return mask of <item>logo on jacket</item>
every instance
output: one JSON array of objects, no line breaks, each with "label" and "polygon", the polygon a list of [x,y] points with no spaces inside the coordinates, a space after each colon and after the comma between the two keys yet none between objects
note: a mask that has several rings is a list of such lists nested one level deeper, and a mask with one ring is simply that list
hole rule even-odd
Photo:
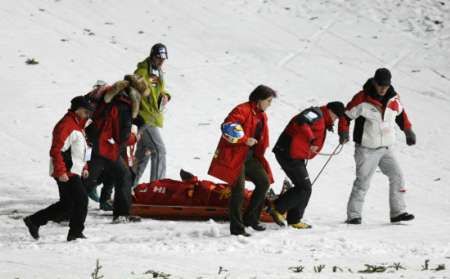
[{"label": "logo on jacket", "polygon": [[304,114],[305,118],[306,118],[311,122],[319,117],[320,116],[316,113],[312,111],[310,111]]},{"label": "logo on jacket", "polygon": [[166,192],[166,187],[160,187],[156,186],[153,188],[153,192],[158,193],[165,194]]}]

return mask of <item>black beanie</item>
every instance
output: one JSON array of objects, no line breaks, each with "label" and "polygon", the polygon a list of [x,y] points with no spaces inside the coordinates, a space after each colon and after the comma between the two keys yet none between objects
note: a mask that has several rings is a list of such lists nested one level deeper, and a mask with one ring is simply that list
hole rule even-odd
[{"label": "black beanie", "polygon": [[167,48],[164,44],[160,43],[156,43],[158,44],[153,45],[150,52],[150,58],[156,57],[164,59],[168,59],[168,55]]},{"label": "black beanie", "polygon": [[87,98],[83,96],[76,96],[78,97],[74,97],[71,101],[71,105],[70,109],[71,111],[75,111],[80,108],[84,108],[88,110],[93,111],[94,109],[93,107]]},{"label": "black beanie", "polygon": [[345,107],[343,103],[342,102],[334,101],[336,102],[331,102],[326,105],[326,107],[330,110],[339,118],[343,116],[344,116],[345,112]]},{"label": "black beanie", "polygon": [[375,71],[374,79],[375,83],[376,83],[381,86],[386,86],[391,85],[391,74],[389,70],[385,68],[380,68]]}]

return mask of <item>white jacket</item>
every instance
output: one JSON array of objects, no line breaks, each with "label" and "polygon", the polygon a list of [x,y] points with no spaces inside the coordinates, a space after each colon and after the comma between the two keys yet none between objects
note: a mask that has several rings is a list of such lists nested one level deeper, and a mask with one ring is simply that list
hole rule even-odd
[{"label": "white jacket", "polygon": [[[88,147],[80,122],[73,113],[69,112],[55,127],[53,131],[52,146],[50,152],[50,175],[56,177],[68,172],[81,176],[86,163],[90,158],[90,150]],[[72,163],[70,170],[66,168]],[[70,154],[62,154],[69,151],[70,148]]]},{"label": "white jacket", "polygon": [[395,143],[396,139],[396,125],[400,125],[401,130],[412,127],[401,103],[398,95],[395,91],[390,89],[387,94],[388,101],[384,107],[380,101],[373,98],[366,91],[362,91],[355,95],[351,102],[347,105],[346,116],[351,119],[356,119],[353,138],[356,143],[369,148],[389,147]]}]

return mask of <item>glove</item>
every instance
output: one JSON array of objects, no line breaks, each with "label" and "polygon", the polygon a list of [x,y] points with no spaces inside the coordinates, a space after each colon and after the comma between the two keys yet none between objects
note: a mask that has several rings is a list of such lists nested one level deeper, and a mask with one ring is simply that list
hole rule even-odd
[{"label": "glove", "polygon": [[407,145],[412,146],[410,145],[415,145],[416,143],[416,136],[414,132],[413,133],[412,129],[408,129],[404,130],[404,132],[406,137],[406,141]]},{"label": "glove", "polygon": [[339,132],[339,143],[343,145],[344,144],[348,142],[349,140],[349,132],[347,131],[343,131],[345,132]]}]

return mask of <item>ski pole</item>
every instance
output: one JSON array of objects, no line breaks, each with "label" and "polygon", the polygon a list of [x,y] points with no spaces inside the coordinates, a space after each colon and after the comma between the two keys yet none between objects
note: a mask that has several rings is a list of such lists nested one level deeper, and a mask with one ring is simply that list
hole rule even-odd
[{"label": "ski pole", "polygon": [[339,147],[344,146],[340,144],[339,143],[330,155],[329,153],[329,157],[317,175],[313,181],[311,185],[314,185],[317,180],[321,174],[324,170],[328,163],[329,163],[333,156],[337,154],[336,151],[337,151]]}]

